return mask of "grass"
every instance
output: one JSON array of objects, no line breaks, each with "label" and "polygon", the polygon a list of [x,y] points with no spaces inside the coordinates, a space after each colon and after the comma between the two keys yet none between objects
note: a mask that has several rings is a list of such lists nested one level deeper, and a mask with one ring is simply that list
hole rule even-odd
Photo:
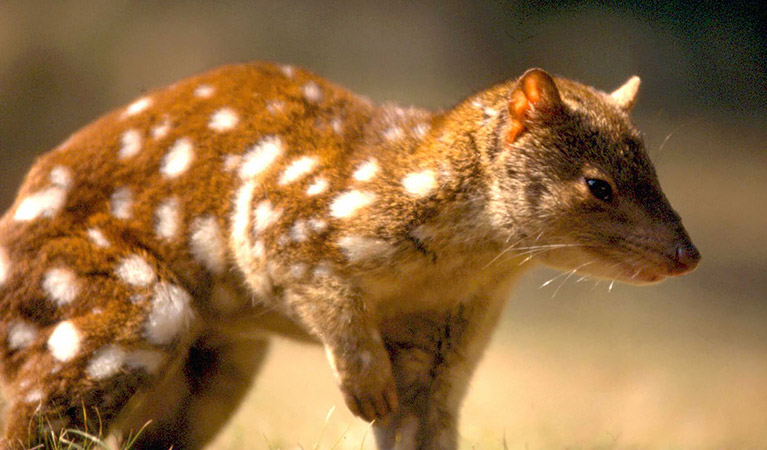
[{"label": "grass", "polygon": [[136,441],[141,434],[148,423],[137,432],[130,435],[118,446],[111,436],[105,436],[100,425],[97,430],[89,431],[87,427],[83,430],[71,428],[65,428],[58,431],[53,431],[51,421],[41,418],[38,424],[38,430],[42,430],[42,442],[29,449],[32,450],[128,450],[132,449]]}]

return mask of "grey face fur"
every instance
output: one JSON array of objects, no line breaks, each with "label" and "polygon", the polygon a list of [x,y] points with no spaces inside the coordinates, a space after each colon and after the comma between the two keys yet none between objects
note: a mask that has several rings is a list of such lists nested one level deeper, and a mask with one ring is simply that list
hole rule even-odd
[{"label": "grey face fur", "polygon": [[[694,267],[700,256],[661,189],[656,172],[643,144],[642,137],[631,122],[628,114],[634,98],[616,98],[622,89],[635,92],[639,80],[635,78],[611,96],[575,82],[558,78],[555,82],[559,97],[545,109],[532,109],[526,118],[525,131],[513,142],[506,141],[502,169],[507,180],[502,185],[511,192],[509,206],[516,234],[526,247],[546,249],[539,255],[547,264],[585,274],[639,283],[660,281],[667,276],[683,273]],[[597,195],[589,184],[597,185]]]}]

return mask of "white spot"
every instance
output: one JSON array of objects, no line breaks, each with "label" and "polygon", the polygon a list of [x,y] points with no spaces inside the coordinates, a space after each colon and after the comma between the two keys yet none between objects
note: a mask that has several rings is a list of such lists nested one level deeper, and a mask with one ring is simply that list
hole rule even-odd
[{"label": "white spot", "polygon": [[407,176],[401,181],[407,192],[417,197],[422,197],[427,195],[433,191],[436,187],[436,180],[434,172],[431,170],[424,170],[426,171],[412,173]]},{"label": "white spot", "polygon": [[398,126],[394,126],[384,130],[383,134],[384,138],[390,141],[401,139],[404,135],[403,130]]},{"label": "white spot", "polygon": [[226,260],[226,249],[225,242],[218,223],[214,217],[210,216],[195,218],[191,225],[190,236],[190,244],[191,252],[196,261],[215,274],[221,274],[225,268]]},{"label": "white spot", "polygon": [[316,82],[310,81],[302,86],[302,93],[305,99],[309,102],[313,103],[317,103],[321,101],[323,97],[322,91]]},{"label": "white spot", "polygon": [[253,255],[256,259],[257,260],[263,260],[265,257],[266,250],[265,249],[265,245],[263,241],[259,240],[254,242],[252,250]]},{"label": "white spot", "polygon": [[256,185],[254,181],[247,181],[238,191],[235,202],[235,208],[231,236],[231,243],[237,263],[245,272],[246,280],[253,295],[257,297],[270,295],[272,290],[271,278],[263,270],[265,250],[262,240],[251,243],[249,230],[251,219],[251,204],[253,200]]},{"label": "white spot", "polygon": [[155,281],[156,277],[154,269],[141,257],[137,255],[131,255],[121,260],[115,269],[115,273],[119,279],[133,286],[140,287],[145,287]]},{"label": "white spot", "polygon": [[63,321],[58,324],[49,338],[47,344],[54,358],[60,361],[65,361],[69,360],[75,356],[79,350],[80,346],[80,336],[78,331],[71,321]]},{"label": "white spot", "polygon": [[126,187],[123,187],[116,190],[110,197],[110,207],[112,215],[117,218],[125,220],[130,218],[132,214],[133,194],[130,188]]},{"label": "white spot", "polygon": [[245,179],[251,178],[262,173],[270,166],[283,151],[283,146],[281,140],[275,136],[268,136],[263,138],[246,153],[243,158],[243,163],[240,169],[240,176]]},{"label": "white spot", "polygon": [[381,239],[359,236],[344,236],[337,241],[340,248],[352,262],[356,262],[381,257],[388,257],[393,253],[394,249],[391,245]]},{"label": "white spot", "polygon": [[202,84],[197,87],[194,91],[194,96],[201,98],[210,98],[214,94],[215,90],[213,87],[207,84]]},{"label": "white spot", "polygon": [[298,263],[290,266],[289,271],[291,277],[295,278],[299,278],[303,277],[306,273],[307,272],[307,268],[306,264],[302,263]]},{"label": "white spot", "polygon": [[290,65],[283,65],[279,67],[281,68],[280,69],[286,77],[291,78],[293,78],[294,74],[294,68]]},{"label": "white spot", "polygon": [[222,108],[213,113],[208,124],[211,129],[218,132],[224,132],[232,129],[239,123],[239,118],[235,111],[230,108]]},{"label": "white spot", "polygon": [[316,232],[320,232],[324,230],[327,226],[327,222],[321,219],[317,218],[313,218],[308,221],[310,228]]},{"label": "white spot", "polygon": [[167,240],[171,240],[177,236],[179,230],[180,216],[181,216],[179,200],[174,197],[163,201],[156,209],[155,216],[154,230],[157,237]]},{"label": "white spot", "polygon": [[230,154],[225,156],[223,165],[226,172],[231,172],[235,170],[239,165],[241,161],[241,155]]},{"label": "white spot", "polygon": [[80,287],[79,282],[75,274],[72,270],[64,268],[55,268],[47,271],[43,278],[42,285],[43,289],[48,297],[60,306],[63,306],[73,302],[79,293]]},{"label": "white spot", "polygon": [[274,209],[270,201],[268,200],[264,200],[257,205],[255,212],[254,230],[258,233],[262,232],[272,224],[278,220],[282,212],[280,209]]},{"label": "white spot", "polygon": [[51,171],[49,175],[49,179],[52,185],[67,190],[72,187],[73,177],[72,172],[67,167],[61,166],[55,166]]},{"label": "white spot", "polygon": [[356,211],[367,206],[375,200],[375,195],[371,193],[362,191],[352,190],[338,195],[333,201],[330,206],[330,215],[337,218],[345,218],[354,215]]},{"label": "white spot", "polygon": [[498,111],[490,107],[487,107],[483,109],[483,111],[484,115],[488,118],[492,118],[497,116],[499,113]]},{"label": "white spot", "polygon": [[158,282],[154,287],[154,294],[152,298],[152,308],[146,323],[146,335],[151,343],[159,345],[167,344],[173,341],[183,329],[188,328],[193,318],[193,312],[191,308],[191,298],[187,292],[179,286],[165,282]]},{"label": "white spot", "polygon": [[28,403],[38,403],[42,400],[43,396],[43,394],[42,390],[38,389],[34,389],[30,391],[29,391],[25,397],[24,400]]},{"label": "white spot", "polygon": [[7,252],[1,245],[0,248],[0,286],[2,286],[7,280],[11,269],[10,262],[8,257]]},{"label": "white spot", "polygon": [[35,326],[26,322],[15,322],[9,327],[8,336],[8,348],[13,351],[26,348],[32,344],[37,337],[38,331]]},{"label": "white spot", "polygon": [[255,187],[255,182],[249,181],[242,186],[238,191],[235,200],[235,205],[234,216],[232,222],[232,237],[234,244],[235,253],[242,256],[248,252],[241,250],[248,247],[248,225],[250,221],[250,213],[251,203],[253,199]]},{"label": "white spot", "polygon": [[115,345],[108,345],[96,351],[93,355],[86,369],[86,373],[91,379],[98,380],[106,379],[115,375],[119,372],[125,362],[126,354],[125,350]]},{"label": "white spot", "polygon": [[373,359],[372,354],[368,351],[362,351],[359,355],[359,360],[362,368],[364,369],[369,368],[371,363]]},{"label": "white spot", "polygon": [[58,186],[54,186],[30,195],[23,200],[18,207],[14,215],[14,220],[19,221],[30,221],[41,217],[52,217],[62,208],[66,200],[66,190]]},{"label": "white spot", "polygon": [[379,170],[379,166],[376,160],[372,158],[359,165],[353,174],[353,178],[358,181],[363,181],[361,182],[369,181],[376,175]]},{"label": "white spot", "polygon": [[174,178],[185,172],[189,167],[194,157],[194,149],[191,140],[187,138],[180,138],[171,147],[163,160],[160,170],[163,175],[169,178]]},{"label": "white spot", "polygon": [[127,117],[133,116],[140,113],[146,109],[152,104],[152,100],[147,97],[143,97],[134,102],[127,107],[124,114]]},{"label": "white spot", "polygon": [[285,106],[284,102],[278,100],[268,101],[266,107],[270,114],[275,115],[282,112],[285,108]]},{"label": "white spot", "polygon": [[325,191],[328,187],[328,183],[326,179],[320,177],[320,178],[315,179],[315,181],[308,187],[306,191],[307,195],[313,196],[321,193]]},{"label": "white spot", "polygon": [[132,368],[140,368],[145,370],[149,373],[153,373],[157,371],[165,358],[164,354],[160,351],[148,350],[135,350],[126,354],[125,359],[125,364]]},{"label": "white spot", "polygon": [[101,248],[105,248],[110,246],[110,242],[106,238],[102,231],[96,228],[88,228],[87,233],[88,237],[93,244]]},{"label": "white spot", "polygon": [[292,162],[285,170],[279,180],[279,185],[285,185],[297,180],[311,172],[314,167],[317,163],[317,159],[313,157],[303,156]]},{"label": "white spot", "polygon": [[417,239],[423,241],[429,241],[434,239],[435,233],[434,228],[426,225],[420,225],[415,227],[411,230],[410,234]]},{"label": "white spot", "polygon": [[318,278],[322,278],[330,276],[332,274],[332,270],[331,265],[327,262],[319,262],[313,270],[313,276]]},{"label": "white spot", "polygon": [[171,126],[171,122],[169,118],[165,117],[162,122],[152,127],[150,131],[151,135],[153,139],[158,140],[163,138],[167,135],[170,130]]},{"label": "white spot", "polygon": [[297,219],[293,225],[290,230],[290,236],[293,241],[298,242],[304,242],[308,239],[308,235],[307,222],[301,219]]},{"label": "white spot", "polygon": [[430,129],[430,125],[427,123],[420,123],[420,124],[413,128],[413,133],[418,137],[422,137],[426,135]]},{"label": "white spot", "polygon": [[335,118],[331,120],[331,126],[333,131],[338,134],[343,134],[343,121],[339,118]]},{"label": "white spot", "polygon": [[142,145],[142,137],[140,132],[135,129],[131,129],[124,132],[121,137],[121,146],[118,152],[119,159],[125,159],[133,157],[140,152]]}]

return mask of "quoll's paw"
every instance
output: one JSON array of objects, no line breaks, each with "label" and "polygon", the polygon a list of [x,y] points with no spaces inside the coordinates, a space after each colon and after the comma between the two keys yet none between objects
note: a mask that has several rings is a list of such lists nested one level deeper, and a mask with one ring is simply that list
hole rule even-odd
[{"label": "quoll's paw", "polygon": [[347,406],[353,414],[369,422],[378,419],[383,419],[396,410],[398,405],[398,401],[395,382],[392,373],[391,364],[385,351],[381,347],[380,352],[362,351],[342,356],[336,356],[328,349],[328,357],[333,368],[341,391]]}]

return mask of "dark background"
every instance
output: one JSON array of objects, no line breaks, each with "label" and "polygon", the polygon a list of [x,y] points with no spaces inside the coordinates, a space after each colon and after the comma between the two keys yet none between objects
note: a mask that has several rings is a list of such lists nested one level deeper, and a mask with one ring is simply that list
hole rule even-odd
[{"label": "dark background", "polygon": [[[0,211],[8,208],[25,173],[35,158],[96,117],[152,89],[225,63],[264,59],[303,66],[376,101],[390,100],[432,108],[446,108],[472,92],[536,66],[610,91],[636,73],[643,79],[634,116],[657,165],[663,186],[703,254],[702,266],[692,275],[646,289],[561,279],[540,287],[557,273],[541,269],[524,280],[506,311],[506,318],[478,374],[466,406],[462,430],[464,447],[499,448],[505,435],[509,448],[767,448],[767,200],[767,8],[764,1],[742,2],[454,2],[148,1],[0,1]],[[216,445],[220,448],[265,448],[279,445],[311,447],[330,404],[337,403],[336,420],[326,425],[353,448],[358,448],[366,427],[345,415],[330,380],[310,383],[300,376],[311,363],[328,372],[318,350],[282,344],[275,349],[269,371],[240,416]],[[292,373],[303,391],[290,384]]]}]

